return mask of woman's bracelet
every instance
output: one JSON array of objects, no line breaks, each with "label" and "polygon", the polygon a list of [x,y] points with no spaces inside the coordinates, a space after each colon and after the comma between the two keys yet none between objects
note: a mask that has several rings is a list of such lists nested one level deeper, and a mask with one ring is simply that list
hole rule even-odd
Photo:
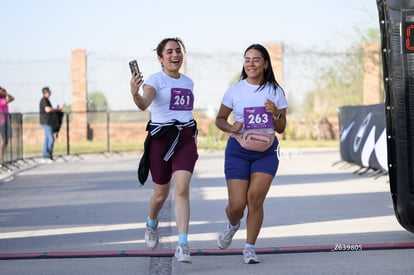
[{"label": "woman's bracelet", "polygon": [[273,117],[274,120],[279,120],[280,119],[282,115],[280,111],[276,116],[274,114]]}]

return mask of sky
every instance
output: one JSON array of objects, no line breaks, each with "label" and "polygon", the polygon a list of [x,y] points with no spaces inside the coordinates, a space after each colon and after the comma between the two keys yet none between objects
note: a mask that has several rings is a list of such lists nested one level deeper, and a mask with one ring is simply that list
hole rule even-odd
[{"label": "sky", "polygon": [[[12,112],[37,112],[42,86],[50,86],[52,91],[51,104],[71,104],[70,59],[72,49],[86,49],[88,64],[88,91],[103,91],[112,110],[135,110],[129,91],[129,75],[128,61],[137,58],[144,76],[161,70],[153,50],[164,37],[180,37],[185,43],[189,62],[187,74],[195,80],[195,95],[202,99],[195,103],[197,107],[217,107],[230,81],[241,69],[241,59],[244,51],[251,43],[282,43],[293,49],[303,51],[316,49],[334,51],[344,51],[355,39],[357,29],[378,28],[378,14],[375,0],[314,0],[290,1],[268,0],[213,0],[207,1],[185,0],[166,1],[162,0],[48,0],[0,0],[1,21],[0,28],[0,85],[5,87],[17,99],[9,107]],[[295,86],[304,86],[295,81],[294,74],[290,73],[289,81],[284,84],[285,92],[304,95],[307,91]]]}]

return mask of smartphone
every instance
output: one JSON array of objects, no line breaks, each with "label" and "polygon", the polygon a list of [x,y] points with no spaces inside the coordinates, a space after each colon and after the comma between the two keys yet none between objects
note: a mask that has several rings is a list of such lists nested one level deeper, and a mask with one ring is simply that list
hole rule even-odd
[{"label": "smartphone", "polygon": [[138,60],[133,60],[129,62],[129,65],[131,72],[132,75],[137,74],[137,76],[140,72],[139,67],[137,61]]}]

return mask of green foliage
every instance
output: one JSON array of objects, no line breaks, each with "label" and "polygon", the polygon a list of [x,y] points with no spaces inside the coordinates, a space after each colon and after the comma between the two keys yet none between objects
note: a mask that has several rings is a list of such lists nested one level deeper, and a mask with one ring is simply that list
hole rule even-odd
[{"label": "green foliage", "polygon": [[346,54],[338,54],[337,58],[333,58],[331,63],[325,67],[325,69],[321,71],[316,79],[316,88],[312,93],[308,94],[304,101],[302,110],[307,114],[319,117],[336,116],[338,107],[349,105],[359,105],[363,104],[363,79],[364,75],[363,60],[363,53],[361,45],[365,43],[379,42],[379,36],[376,30],[368,29],[359,35],[358,41],[348,50]]},{"label": "green foliage", "polygon": [[65,113],[70,113],[72,108],[72,105],[71,104],[67,105],[65,103],[63,110],[61,110]]},{"label": "green foliage", "polygon": [[229,86],[230,86],[235,83],[239,81],[240,81],[240,73],[235,74],[234,76],[230,81]]},{"label": "green foliage", "polygon": [[102,92],[93,92],[88,94],[88,111],[105,111],[109,110],[109,109],[106,97],[105,96]]},{"label": "green foliage", "polygon": [[[105,141],[85,141],[83,142],[74,142],[70,144],[69,151],[70,154],[86,154],[91,153],[114,152],[122,152],[143,151],[143,142],[131,142],[113,141],[109,144]],[[25,145],[23,154],[25,158],[38,156],[42,151],[42,144],[36,145]],[[56,143],[54,147],[54,156],[67,155],[68,149],[66,143]]]}]

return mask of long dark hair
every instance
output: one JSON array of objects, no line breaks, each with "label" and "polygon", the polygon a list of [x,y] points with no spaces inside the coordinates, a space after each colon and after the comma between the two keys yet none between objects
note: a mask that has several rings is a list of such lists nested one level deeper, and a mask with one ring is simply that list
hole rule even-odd
[{"label": "long dark hair", "polygon": [[[259,44],[252,44],[245,50],[244,55],[245,56],[248,51],[252,49],[254,49],[260,52],[262,57],[264,58],[264,60],[268,62],[268,68],[264,70],[264,75],[263,80],[259,87],[258,86],[258,91],[263,89],[267,83],[271,83],[276,91],[278,87],[283,91],[282,87],[281,87],[277,81],[273,71],[270,57],[269,53],[265,47]],[[246,79],[247,75],[243,65],[242,71],[240,76],[240,80]]]}]

